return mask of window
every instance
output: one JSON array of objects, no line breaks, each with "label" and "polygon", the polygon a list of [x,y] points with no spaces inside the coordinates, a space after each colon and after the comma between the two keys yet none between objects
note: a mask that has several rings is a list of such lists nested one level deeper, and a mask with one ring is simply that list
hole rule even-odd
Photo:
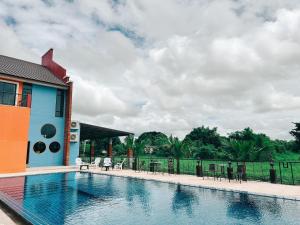
[{"label": "window", "polygon": [[50,151],[53,153],[57,153],[60,149],[60,144],[57,142],[52,142],[49,147]]},{"label": "window", "polygon": [[48,139],[54,137],[56,133],[56,127],[54,125],[50,124],[45,124],[41,129],[41,134],[43,137]]},{"label": "window", "polygon": [[59,89],[57,89],[56,102],[55,116],[58,117],[63,117],[64,111],[64,91]]},{"label": "window", "polygon": [[27,83],[24,83],[23,86],[22,99],[21,106],[27,106],[27,96],[32,94],[32,85]]},{"label": "window", "polygon": [[4,82],[0,81],[0,104],[9,105],[15,105],[16,96],[16,92],[17,86],[16,84]]},{"label": "window", "polygon": [[33,147],[34,152],[38,154],[40,154],[44,152],[46,148],[46,146],[44,142],[38,141],[40,142],[36,142]]}]

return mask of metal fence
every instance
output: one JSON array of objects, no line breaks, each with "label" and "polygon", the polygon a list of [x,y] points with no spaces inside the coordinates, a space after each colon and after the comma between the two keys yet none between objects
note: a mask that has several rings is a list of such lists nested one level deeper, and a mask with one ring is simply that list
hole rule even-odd
[{"label": "metal fence", "polygon": [[[277,162],[273,162],[274,166],[276,183],[298,185],[300,185],[300,161],[291,161],[287,162],[279,161]],[[270,162],[250,162],[232,161],[231,164],[233,171],[237,171],[238,165],[245,165],[245,172],[248,180],[254,180],[270,182],[270,171],[271,167]],[[225,166],[226,169],[229,166],[228,161],[216,160],[201,160],[201,161],[194,159],[180,158],[180,174],[196,175],[196,167],[199,163],[202,167],[203,171],[208,171],[210,164],[214,164],[217,166]],[[169,173],[168,158],[152,157],[139,157],[137,165],[135,169],[140,170],[151,171],[151,162],[159,162],[159,168],[157,172]],[[90,163],[94,161],[94,157],[86,156],[80,156],[84,162]],[[113,157],[113,164],[121,161],[126,157]],[[175,174],[177,172],[176,170],[177,162],[174,158],[174,162],[173,166]],[[127,159],[124,164],[124,168],[129,168],[128,161]],[[217,174],[221,171],[217,171]]]},{"label": "metal fence", "polygon": [[[300,161],[283,162],[279,162],[272,162],[274,163],[273,167],[275,171],[275,175],[276,183],[289,184],[296,185],[300,185]],[[231,164],[233,171],[237,171],[238,165],[245,165],[245,172],[248,180],[254,180],[270,182],[270,171],[271,167],[270,162],[250,162],[232,161]],[[203,160],[199,161],[194,159],[187,159],[183,158],[185,159],[180,159],[180,173],[183,174],[196,175],[196,167],[199,162],[200,166],[202,163],[202,169],[207,172],[210,164],[214,164],[218,166],[225,166],[226,169],[229,166],[228,161],[216,160]],[[158,172],[168,173],[168,158],[140,157],[138,164],[143,164],[143,170],[150,171],[150,162],[159,162],[160,166]],[[114,157],[113,161],[120,161],[125,157]],[[176,168],[177,162],[174,158],[174,170],[176,174]],[[218,174],[221,171],[217,171]]]},{"label": "metal fence", "polygon": [[289,162],[278,162],[278,166],[279,178],[280,183],[285,184],[291,184],[295,185],[300,184],[300,162],[296,161],[291,161]]}]

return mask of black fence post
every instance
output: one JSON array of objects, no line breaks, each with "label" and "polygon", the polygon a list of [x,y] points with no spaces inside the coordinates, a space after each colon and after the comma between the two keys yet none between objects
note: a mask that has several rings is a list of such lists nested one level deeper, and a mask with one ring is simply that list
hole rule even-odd
[{"label": "black fence post", "polygon": [[[292,163],[290,163],[291,170],[292,180],[294,186],[295,184],[293,171]],[[288,163],[289,163],[289,162],[288,161]]]},{"label": "black fence post", "polygon": [[229,161],[228,164],[227,172],[227,176],[230,183],[230,180],[234,179],[233,178],[233,168],[231,166],[231,161]]},{"label": "black fence post", "polygon": [[280,182],[282,185],[282,175],[281,166],[281,162],[279,162],[279,166],[280,178]]},{"label": "black fence post", "polygon": [[173,158],[169,158],[168,161],[168,173],[170,174],[174,174],[174,159]]},{"label": "black fence post", "polygon": [[274,163],[272,160],[270,163],[271,168],[270,169],[270,182],[272,183],[276,183],[276,170],[274,168]]},{"label": "black fence post", "polygon": [[154,164],[153,159],[150,159],[149,167],[149,171],[152,172],[154,172]]},{"label": "black fence post", "polygon": [[[203,177],[202,162],[202,161],[199,157],[197,160],[196,173],[196,175],[199,177]],[[201,161],[201,166],[200,164]]]}]

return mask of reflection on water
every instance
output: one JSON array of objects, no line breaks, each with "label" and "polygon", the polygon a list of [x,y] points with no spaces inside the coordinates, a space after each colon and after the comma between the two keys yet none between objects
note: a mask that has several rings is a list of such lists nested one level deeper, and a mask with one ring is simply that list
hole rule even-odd
[{"label": "reflection on water", "polygon": [[193,205],[199,204],[198,203],[198,199],[196,195],[192,190],[185,186],[177,185],[176,190],[175,190],[172,202],[172,211],[176,214],[181,213],[178,211],[183,210],[185,210],[187,214],[191,216],[193,213]]},{"label": "reflection on water", "polygon": [[240,195],[234,195],[229,199],[228,204],[227,212],[227,216],[235,218],[240,220],[248,218],[255,222],[260,222],[261,218],[261,214],[260,210],[256,204],[249,196],[249,195],[242,193],[238,194]]},{"label": "reflection on water", "polygon": [[149,215],[150,213],[151,208],[149,205],[150,193],[146,188],[146,184],[145,182],[141,180],[131,179],[126,179],[126,190],[125,192],[126,196],[126,200],[129,206],[135,204],[134,201],[136,198],[141,203],[143,208],[146,215]]},{"label": "reflection on water", "polygon": [[146,189],[145,182],[140,180],[130,179],[126,179],[126,190],[125,195],[126,193],[126,199],[129,206],[133,204],[135,199],[136,199],[141,203],[143,208],[146,213],[149,213],[150,208],[149,205],[149,198],[150,194],[148,190]]},{"label": "reflection on water", "polygon": [[282,211],[281,206],[276,198],[262,198],[261,200],[256,196],[243,193],[237,194],[232,193],[227,199],[227,216],[241,220],[248,218],[252,221],[258,223],[262,222],[263,214],[270,214],[274,218],[280,218]]},{"label": "reflection on water", "polygon": [[268,198],[267,200],[262,202],[262,204],[264,208],[265,209],[269,211],[267,212],[270,212],[273,216],[280,217],[282,209],[281,210],[281,205],[279,203],[277,198]]}]

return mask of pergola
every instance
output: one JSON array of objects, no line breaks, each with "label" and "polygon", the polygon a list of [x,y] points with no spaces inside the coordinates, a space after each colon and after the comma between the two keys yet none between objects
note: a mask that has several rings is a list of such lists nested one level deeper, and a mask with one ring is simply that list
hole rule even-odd
[{"label": "pergola", "polygon": [[107,151],[107,155],[112,158],[112,139],[113,137],[117,137],[133,135],[133,133],[129,132],[112,129],[98,126],[84,123],[80,123],[80,141],[86,140],[90,140],[91,141],[91,145],[90,158],[94,158],[94,153],[95,141],[96,139],[109,138],[109,143]]}]

